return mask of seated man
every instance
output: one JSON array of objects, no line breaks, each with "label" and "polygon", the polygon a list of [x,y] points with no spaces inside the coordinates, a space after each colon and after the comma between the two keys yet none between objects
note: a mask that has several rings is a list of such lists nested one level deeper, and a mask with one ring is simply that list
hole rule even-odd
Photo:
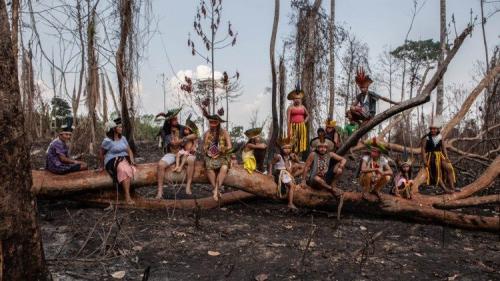
[{"label": "seated man", "polygon": [[[302,176],[303,179],[307,179],[307,184],[312,187],[327,190],[337,197],[339,201],[337,212],[337,219],[340,219],[340,213],[343,203],[343,192],[341,189],[337,188],[335,183],[334,178],[338,178],[342,173],[347,160],[333,152],[328,151],[328,141],[332,142],[326,138],[327,141],[319,141],[317,143],[314,150],[311,152],[306,160]],[[333,165],[332,159],[337,161],[339,163]]]},{"label": "seated man", "polygon": [[[182,144],[188,141],[196,141],[198,138],[197,134],[193,133],[189,135],[184,135],[184,126],[179,124],[177,116],[181,110],[180,108],[169,110],[166,114],[164,113],[159,114],[156,116],[163,116],[165,119],[163,127],[160,133],[163,139],[163,142],[166,148],[166,154],[162,157],[158,163],[157,176],[157,190],[156,199],[163,199],[163,194],[164,180],[166,172],[174,165],[176,164],[176,155],[180,150]],[[191,186],[194,173],[195,155],[187,155],[186,160],[187,167],[186,170],[186,186],[185,191],[188,195],[192,194]]]},{"label": "seated man", "polygon": [[357,73],[355,80],[361,92],[361,93],[356,96],[354,104],[351,106],[349,111],[347,111],[346,115],[348,119],[357,123],[361,125],[363,123],[369,120],[375,116],[376,112],[376,106],[379,99],[383,100],[389,103],[397,105],[398,103],[392,101],[373,92],[368,90],[369,86],[373,81],[369,76],[365,74],[364,70],[361,68]]},{"label": "seated man", "polygon": [[65,174],[78,171],[87,170],[88,165],[84,162],[75,160],[69,157],[69,149],[66,143],[71,139],[73,129],[69,126],[63,126],[60,130],[59,134],[57,138],[51,142],[47,150],[46,163],[46,169],[53,173],[58,174]]},{"label": "seated man", "polygon": [[378,143],[375,138],[374,139],[365,143],[365,144],[370,151],[370,155],[365,155],[362,159],[359,182],[363,189],[363,196],[366,200],[367,193],[373,193],[380,198],[381,196],[380,192],[385,185],[390,181],[393,172],[388,163],[388,160],[383,156],[381,156],[381,153],[387,153],[385,147]]}]

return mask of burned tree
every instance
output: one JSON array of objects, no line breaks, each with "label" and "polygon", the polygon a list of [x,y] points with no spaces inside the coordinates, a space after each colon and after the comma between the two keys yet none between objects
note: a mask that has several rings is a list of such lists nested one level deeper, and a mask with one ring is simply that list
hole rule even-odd
[{"label": "burned tree", "polygon": [[0,154],[3,159],[0,163],[0,175],[2,179],[0,186],[0,280],[52,280],[45,264],[44,254],[39,227],[37,223],[37,211],[35,198],[31,191],[32,182],[29,157],[30,144],[26,137],[24,129],[24,118],[21,106],[21,98],[18,77],[17,64],[12,43],[10,26],[5,1],[0,0],[0,99],[2,103],[0,110],[0,129],[2,133],[0,137]]},{"label": "burned tree", "polygon": [[124,133],[132,150],[136,150],[134,138],[134,126],[133,121],[130,115],[130,92],[132,80],[130,82],[129,68],[131,67],[129,58],[126,54],[130,47],[129,36],[131,36],[133,20],[133,0],[120,0],[118,6],[120,17],[120,38],[118,48],[116,54],[116,65],[119,93],[121,104],[121,114]]},{"label": "burned tree", "polygon": [[[202,40],[203,45],[202,47],[209,53],[205,55],[201,53],[201,49],[197,48],[193,40],[189,34],[188,45],[191,49],[192,55],[200,55],[206,62],[211,64],[211,90],[212,94],[210,102],[212,106],[208,106],[209,111],[211,110],[212,114],[215,114],[216,102],[215,92],[216,88],[215,73],[215,51],[231,46],[235,46],[238,33],[233,31],[231,23],[228,20],[228,31],[226,36],[222,39],[217,38],[218,31],[221,26],[222,0],[200,0],[193,26],[197,36]],[[209,31],[204,31],[205,27]]]}]

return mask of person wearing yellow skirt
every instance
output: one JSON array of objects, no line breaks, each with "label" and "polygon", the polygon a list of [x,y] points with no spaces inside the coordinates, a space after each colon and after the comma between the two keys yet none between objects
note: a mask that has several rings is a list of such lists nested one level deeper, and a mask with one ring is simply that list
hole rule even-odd
[{"label": "person wearing yellow skirt", "polygon": [[[248,140],[242,152],[243,166],[246,171],[251,175],[262,163],[256,163],[258,162],[254,153],[256,149],[260,151],[262,150],[266,151],[267,145],[261,142],[260,135],[262,131],[262,128],[253,128],[248,130],[243,133],[247,136]],[[258,160],[263,160],[262,158]]]},{"label": "person wearing yellow skirt", "polygon": [[454,185],[456,181],[454,169],[449,159],[445,145],[443,143],[442,135],[439,133],[442,126],[441,116],[436,116],[431,122],[428,134],[422,138],[421,147],[422,158],[427,172],[427,185],[440,185],[446,193],[452,193],[456,190]]},{"label": "person wearing yellow skirt", "polygon": [[302,102],[304,96],[304,92],[298,88],[288,93],[287,99],[294,102],[288,107],[287,112],[288,138],[290,138],[294,141],[293,152],[299,154],[307,150],[308,143],[307,138],[307,129],[306,124],[309,118],[309,114]]}]

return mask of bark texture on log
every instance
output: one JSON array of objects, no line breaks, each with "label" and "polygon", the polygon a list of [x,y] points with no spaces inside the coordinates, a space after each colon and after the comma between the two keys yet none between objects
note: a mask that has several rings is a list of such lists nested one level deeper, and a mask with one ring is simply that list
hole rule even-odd
[{"label": "bark texture on log", "polygon": [[197,208],[204,209],[210,209],[234,203],[243,200],[256,197],[253,194],[239,190],[220,194],[222,195],[218,202],[214,200],[212,196],[202,198],[188,199],[149,199],[139,196],[131,196],[136,204],[127,204],[121,197],[117,200],[116,195],[110,196],[102,196],[98,194],[76,198],[76,200],[96,205],[107,206],[111,204],[117,204],[120,208],[141,209],[193,209]]},{"label": "bark texture on log", "polygon": [[[432,204],[448,200],[438,196],[417,196],[416,200],[407,200],[389,195],[383,195],[383,201],[379,202],[375,196],[369,196],[368,200],[362,198],[361,193],[357,192],[345,192],[344,208],[352,212],[378,214],[383,215],[388,214],[392,216],[424,221],[430,221],[459,227],[489,230],[497,230],[500,224],[497,217],[484,217],[465,215],[433,208]],[[73,191],[112,188],[112,182],[109,176],[103,172],[84,171],[70,175],[54,176],[42,171],[33,171],[34,191],[40,194],[48,195],[52,193],[71,192]],[[230,169],[223,185],[234,187],[257,196],[281,200],[277,194],[277,187],[274,181],[273,177],[255,173],[250,175],[240,167]],[[332,207],[336,206],[336,199],[328,192],[307,187],[296,189],[294,196],[294,203],[300,206],[309,207],[317,207],[321,206]],[[156,164],[142,164],[137,167],[138,172],[133,182],[134,186],[141,186],[154,185],[156,181]],[[193,183],[208,183],[202,162],[196,162]],[[184,178],[184,173],[174,174],[168,173],[167,178],[174,182],[182,182]],[[491,180],[494,172],[487,172],[485,178]],[[482,180],[476,184],[487,184],[487,180]]]},{"label": "bark texture on log", "polygon": [[18,76],[17,62],[14,53],[6,5],[4,0],[0,0],[0,133],[0,188],[0,280],[51,280],[50,275],[45,264],[44,254],[39,227],[37,221],[36,199],[30,191],[31,183],[29,152],[29,144],[25,134],[24,125],[24,117],[21,106],[21,100]]}]

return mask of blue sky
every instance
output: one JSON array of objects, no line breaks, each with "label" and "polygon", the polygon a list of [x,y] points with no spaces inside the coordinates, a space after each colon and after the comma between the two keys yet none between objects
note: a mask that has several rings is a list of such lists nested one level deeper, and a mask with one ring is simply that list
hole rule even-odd
[{"label": "blue sky", "polygon": [[[239,34],[236,46],[219,51],[215,60],[215,70],[233,73],[238,70],[241,75],[242,95],[231,107],[231,118],[237,124],[247,126],[252,110],[259,109],[261,120],[270,114],[270,95],[264,90],[271,86],[269,55],[269,46],[274,10],[274,0],[223,0],[222,22],[231,21],[234,30]],[[145,51],[140,74],[141,94],[140,113],[157,113],[163,110],[162,73],[171,80],[176,72],[194,70],[204,62],[199,56],[192,56],[190,50],[187,46],[188,33],[193,33],[193,20],[199,0],[174,1],[170,0],[157,0],[152,2],[153,20],[157,26],[157,30]],[[375,64],[378,56],[386,46],[398,46],[402,44],[410,22],[413,0],[336,0],[336,22],[348,28],[356,37],[369,45],[371,65]],[[458,84],[471,88],[475,83],[472,78],[477,60],[484,61],[484,53],[480,26],[476,26],[471,38],[467,38],[463,46],[450,66],[445,76],[445,85]],[[416,18],[409,40],[430,39],[439,40],[439,0],[420,1],[425,3]],[[480,11],[479,0],[447,0],[447,21],[454,13],[458,32],[464,28],[469,21],[471,8],[476,16]],[[277,55],[282,51],[282,41],[294,31],[289,18],[291,14],[290,2],[281,0],[278,40],[276,45]],[[500,44],[500,13],[490,19],[486,27],[487,41],[491,51],[495,45]],[[167,98],[169,106],[173,106],[174,93],[169,91]],[[323,0],[323,7],[329,12],[331,1]],[[44,49],[50,50],[52,43],[50,39],[44,42]],[[173,66],[173,72],[167,62],[166,52]],[[341,74],[341,69],[338,63],[336,76]],[[225,33],[227,25],[223,24],[221,32]],[[50,85],[50,78],[44,83]]]},{"label": "blue sky", "polygon": [[[246,126],[252,110],[258,108],[263,118],[270,113],[270,95],[265,93],[265,88],[270,86],[269,44],[274,10],[274,1],[268,0],[245,1],[241,0],[225,0],[223,6],[222,22],[230,20],[235,30],[239,33],[237,46],[220,51],[216,56],[215,70],[240,71],[243,94],[232,106],[234,113],[231,117],[235,122]],[[158,29],[161,34],[156,35],[151,42],[142,68],[142,112],[157,112],[163,109],[162,103],[157,100],[163,100],[160,74],[165,72],[168,77],[174,76],[167,62],[163,46],[165,46],[175,71],[193,69],[204,61],[199,57],[191,55],[190,50],[186,45],[189,32],[193,33],[192,23],[198,1],[153,1],[153,10],[158,20]],[[370,58],[373,64],[385,46],[399,46],[403,41],[411,18],[412,0],[378,0],[374,1],[362,0],[336,0],[336,22],[348,27],[361,40],[367,43],[370,49]],[[472,76],[476,60],[484,60],[484,55],[480,27],[474,30],[472,37],[467,39],[455,60],[451,64],[445,78],[446,84],[461,83],[469,87],[473,86]],[[439,1],[427,1],[418,15],[409,38],[413,40],[432,38],[439,41]],[[448,2],[447,12],[448,22],[454,13],[459,33],[469,21],[471,7],[474,14],[479,14],[479,0],[453,0]],[[283,40],[293,31],[293,26],[288,23],[291,10],[289,1],[281,1],[277,48],[277,53],[281,53]],[[499,44],[500,20],[496,15],[487,24],[486,32],[490,48]],[[329,11],[330,1],[323,1],[323,7]],[[339,66],[337,74],[341,74]]]}]

